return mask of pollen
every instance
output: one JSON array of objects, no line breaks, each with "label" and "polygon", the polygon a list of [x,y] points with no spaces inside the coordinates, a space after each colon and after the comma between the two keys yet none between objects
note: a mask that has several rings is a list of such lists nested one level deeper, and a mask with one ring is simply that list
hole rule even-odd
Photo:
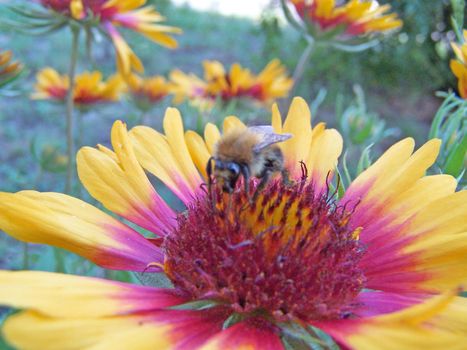
[{"label": "pollen", "polygon": [[[178,228],[168,236],[163,245],[166,254],[165,271],[176,287],[182,290],[194,299],[214,300],[229,307],[235,312],[243,314],[264,314],[277,321],[298,320],[322,320],[347,318],[352,316],[352,311],[359,305],[355,298],[365,286],[365,277],[358,264],[365,250],[358,239],[358,230],[349,229],[348,223],[353,209],[337,205],[331,192],[317,193],[312,183],[304,181],[286,185],[279,181],[272,181],[251,203],[252,193],[245,193],[240,184],[232,194],[214,192],[212,196],[199,197],[178,219]],[[256,191],[253,179],[250,185],[251,191]]]}]

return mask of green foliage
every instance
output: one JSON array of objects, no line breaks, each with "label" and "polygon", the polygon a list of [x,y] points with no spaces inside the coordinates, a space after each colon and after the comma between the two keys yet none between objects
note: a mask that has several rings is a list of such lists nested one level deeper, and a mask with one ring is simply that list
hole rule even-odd
[{"label": "green foliage", "polygon": [[384,138],[395,135],[398,133],[397,129],[392,129],[386,128],[386,124],[384,120],[380,119],[376,113],[369,112],[366,105],[364,92],[360,85],[354,85],[355,101],[342,112],[342,97],[337,100],[336,107],[336,116],[339,130],[342,134],[347,145],[366,145],[381,142]]},{"label": "green foliage", "polygon": [[462,28],[464,28],[464,20],[466,7],[465,0],[451,0],[452,8],[452,13],[453,11],[451,22],[454,30],[456,34],[459,41],[463,41]]},{"label": "green foliage", "polygon": [[30,143],[30,148],[31,154],[42,170],[54,173],[60,173],[66,171],[67,161],[68,161],[66,155],[61,151],[59,146],[53,144],[45,143],[43,139],[40,143],[35,136]]},{"label": "green foliage", "polygon": [[465,170],[467,163],[467,136],[466,132],[467,128],[467,101],[460,99],[454,93],[448,94],[442,93],[439,95],[446,98],[434,118],[429,134],[429,138],[440,138],[442,141],[441,151],[437,161],[437,165],[440,172],[452,175],[457,178],[461,187],[463,187],[467,184],[465,174]]}]

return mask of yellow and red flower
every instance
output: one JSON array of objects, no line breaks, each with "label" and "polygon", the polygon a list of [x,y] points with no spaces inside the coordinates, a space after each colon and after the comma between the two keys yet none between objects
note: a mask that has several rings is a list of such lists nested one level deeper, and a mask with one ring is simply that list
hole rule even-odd
[{"label": "yellow and red flower", "polygon": [[336,4],[336,0],[291,0],[297,12],[302,19],[312,24],[317,26],[320,30],[325,31],[341,28],[344,33],[348,35],[355,36],[384,32],[402,27],[402,21],[397,18],[397,14],[391,13],[387,13],[390,9],[390,5],[379,5],[377,1],[355,0],[351,0],[341,4]]},{"label": "yellow and red flower", "polygon": [[[222,134],[214,124],[207,124],[203,137],[192,131],[185,132],[180,113],[169,107],[163,122],[164,134],[142,125],[129,130],[118,120],[110,131],[113,150],[102,146],[81,148],[77,157],[79,177],[91,195],[107,209],[135,225],[130,226],[78,199],[61,194],[30,191],[0,194],[0,228],[19,240],[49,244],[70,250],[106,268],[151,273],[165,273],[174,288],[159,288],[43,272],[0,272],[0,303],[24,310],[9,317],[4,324],[3,333],[7,341],[19,349],[135,349],[289,349],[296,328],[301,327],[317,338],[322,330],[347,349],[462,349],[467,340],[467,300],[457,296],[459,286],[466,282],[467,248],[467,191],[456,192],[456,179],[447,175],[424,176],[439,154],[440,140],[431,140],[414,152],[414,139],[408,138],[393,145],[371,166],[356,178],[340,200],[330,188],[330,181],[343,146],[340,134],[321,123],[312,128],[307,103],[296,97],[283,123],[277,105],[273,106],[272,127],[276,133],[290,133],[293,137],[280,144],[292,182],[286,185],[279,179],[272,179],[253,201],[240,182],[232,194],[224,194],[215,186],[211,197],[203,188],[206,178],[205,167]],[[145,171],[155,175],[187,206],[179,214],[169,207],[151,184]],[[224,119],[224,133],[241,131],[246,126],[234,116]],[[149,238],[135,230],[136,225],[154,234]],[[250,178],[250,190],[254,191],[259,181]]]},{"label": "yellow and red flower", "polygon": [[463,35],[464,33],[464,43],[461,45],[452,42],[452,47],[456,55],[456,59],[451,59],[450,64],[451,70],[458,80],[458,88],[459,94],[463,99],[467,99],[467,30],[464,30]]},{"label": "yellow and red flower", "polygon": [[171,84],[162,76],[141,77],[135,74],[133,74],[127,78],[126,81],[128,89],[133,98],[140,104],[144,106],[149,106],[160,101],[164,98],[170,93],[171,89]]},{"label": "yellow and red flower", "polygon": [[17,77],[19,76],[23,69],[23,65],[17,61],[12,61],[12,57],[13,55],[11,51],[7,50],[0,52],[0,87],[5,85],[9,83]]},{"label": "yellow and red flower", "polygon": [[253,74],[249,69],[243,67],[237,63],[232,65],[228,73],[219,61],[203,61],[204,73],[204,81],[193,74],[188,75],[178,70],[171,72],[171,79],[173,83],[173,92],[175,95],[175,102],[178,103],[185,99],[207,101],[213,103],[218,97],[224,101],[229,101],[236,98],[246,98],[259,103],[269,105],[276,99],[286,97],[293,84],[293,80],[288,77],[285,68],[278,59],[274,59],[257,75]]},{"label": "yellow and red flower", "polygon": [[159,24],[166,19],[158,13],[152,6],[144,6],[147,0],[67,0],[63,1],[51,0],[42,0],[43,5],[65,14],[79,20],[86,20],[88,15],[91,15],[98,18],[101,27],[110,37],[113,42],[116,51],[118,71],[124,76],[129,76],[135,69],[138,73],[143,71],[143,65],[139,59],[118,31],[116,27],[121,27],[129,29],[139,33],[153,41],[169,48],[175,48],[178,42],[169,35],[181,33],[180,29],[175,27]]},{"label": "yellow and red flower", "polygon": [[[86,106],[98,103],[111,102],[118,101],[124,89],[125,85],[121,77],[117,75],[110,76],[107,81],[103,81],[102,73],[98,71],[92,72],[85,72],[76,76],[74,90],[73,94],[74,98],[74,103],[80,106]],[[67,75],[61,75],[52,68],[45,68],[38,73],[36,78],[38,83],[34,86],[36,91],[30,96],[34,99],[46,99],[64,102],[69,88],[69,79]]]}]

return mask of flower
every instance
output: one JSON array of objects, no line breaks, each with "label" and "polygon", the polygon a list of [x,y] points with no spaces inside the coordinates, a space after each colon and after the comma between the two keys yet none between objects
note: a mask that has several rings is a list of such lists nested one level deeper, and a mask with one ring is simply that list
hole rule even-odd
[{"label": "flower", "polygon": [[19,62],[15,61],[12,61],[12,52],[8,50],[4,51],[0,51],[0,87],[4,86],[12,81],[17,78],[23,69],[23,65]]},{"label": "flower", "polygon": [[357,36],[384,32],[402,27],[402,21],[397,18],[397,14],[392,13],[386,14],[390,9],[390,5],[379,5],[377,1],[373,1],[351,0],[341,4],[336,5],[335,0],[291,0],[297,12],[302,19],[309,22],[317,27],[322,31],[328,31],[341,28],[342,32],[351,36]]},{"label": "flower", "polygon": [[467,30],[464,30],[463,35],[464,33],[464,43],[461,45],[454,43],[451,44],[458,60],[451,59],[450,64],[451,70],[458,80],[458,88],[460,96],[464,99],[467,99]]},{"label": "flower", "polygon": [[143,109],[147,109],[151,107],[151,105],[160,101],[164,98],[170,93],[171,84],[162,76],[143,77],[133,74],[127,78],[126,82],[130,93],[133,98],[138,106]]},{"label": "flower", "polygon": [[[76,76],[74,90],[74,102],[80,106],[87,106],[99,103],[118,101],[122,92],[124,87],[124,83],[121,77],[117,75],[113,75],[106,81],[102,81],[102,73],[97,70],[92,72],[85,72]],[[36,91],[30,96],[34,99],[46,99],[64,102],[69,88],[69,81],[68,76],[60,74],[53,69],[48,67],[41,70],[36,76],[37,82],[35,86]]]},{"label": "flower", "polygon": [[173,102],[178,105],[188,99],[190,103],[201,110],[209,110],[214,106],[214,102],[212,100],[205,97],[205,92],[207,87],[207,83],[193,73],[186,74],[180,70],[176,69],[170,72],[171,92],[174,96]]},{"label": "flower", "polygon": [[[457,296],[458,286],[466,281],[467,245],[466,235],[467,191],[455,192],[456,180],[448,175],[424,176],[438,155],[440,140],[431,140],[414,152],[414,141],[410,137],[393,145],[372,165],[355,179],[340,200],[330,188],[331,177],[342,149],[342,139],[336,130],[328,129],[321,123],[311,128],[309,106],[300,98],[295,97],[284,123],[277,107],[273,105],[272,126],[276,133],[290,133],[293,137],[279,145],[292,182],[285,184],[279,178],[270,180],[253,201],[240,182],[233,194],[224,194],[214,185],[210,196],[205,192],[206,166],[221,133],[212,123],[206,126],[204,138],[192,131],[184,132],[181,116],[176,109],[169,108],[163,121],[164,135],[146,126],[138,126],[128,132],[124,124],[117,120],[111,131],[112,150],[103,146],[82,148],[77,157],[79,177],[91,195],[120,217],[154,234],[147,238],[131,227],[87,203],[64,194],[29,191],[0,194],[0,229],[21,240],[54,245],[72,251],[106,268],[151,273],[164,273],[174,288],[158,288],[83,277],[41,272],[0,272],[0,303],[25,310],[10,316],[2,327],[6,340],[19,349],[217,349],[285,349],[303,341],[304,335],[296,330],[301,329],[321,343],[330,340],[321,336],[323,330],[337,343],[349,349],[420,349],[461,348],[467,339],[466,299]],[[166,204],[149,181],[145,171],[155,175],[187,206],[178,214]],[[224,120],[224,133],[242,133],[246,126],[234,116]],[[259,181],[250,178],[250,188],[253,192]]]},{"label": "flower", "polygon": [[240,64],[236,63],[232,65],[228,73],[219,61],[203,61],[204,73],[204,81],[192,74],[188,75],[178,70],[171,72],[171,79],[174,85],[173,90],[176,97],[175,102],[180,102],[187,98],[193,100],[206,100],[213,103],[216,98],[221,98],[224,102],[229,101],[235,98],[248,98],[259,103],[268,105],[278,98],[286,97],[293,84],[293,80],[287,77],[286,70],[279,60],[273,59],[258,75],[254,75],[249,69],[243,68]]},{"label": "flower", "polygon": [[181,33],[180,29],[175,27],[159,24],[166,19],[156,11],[153,6],[144,6],[147,0],[67,0],[63,1],[51,0],[41,0],[42,5],[73,18],[84,23],[89,23],[89,18],[99,18],[98,25],[102,29],[109,35],[114,45],[116,51],[118,71],[124,76],[127,76],[135,70],[139,72],[143,72],[143,66],[140,60],[133,51],[118,31],[116,27],[123,27],[139,33],[153,41],[169,48],[175,48],[178,42],[169,35]]}]

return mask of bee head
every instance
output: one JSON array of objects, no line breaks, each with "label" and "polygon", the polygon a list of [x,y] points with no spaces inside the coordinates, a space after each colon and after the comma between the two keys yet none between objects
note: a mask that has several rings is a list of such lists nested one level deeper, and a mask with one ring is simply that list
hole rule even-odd
[{"label": "bee head", "polygon": [[220,182],[222,186],[224,192],[232,193],[234,190],[237,181],[241,171],[241,166],[237,163],[230,161],[223,161],[216,159],[215,164],[214,170],[215,176]]}]

